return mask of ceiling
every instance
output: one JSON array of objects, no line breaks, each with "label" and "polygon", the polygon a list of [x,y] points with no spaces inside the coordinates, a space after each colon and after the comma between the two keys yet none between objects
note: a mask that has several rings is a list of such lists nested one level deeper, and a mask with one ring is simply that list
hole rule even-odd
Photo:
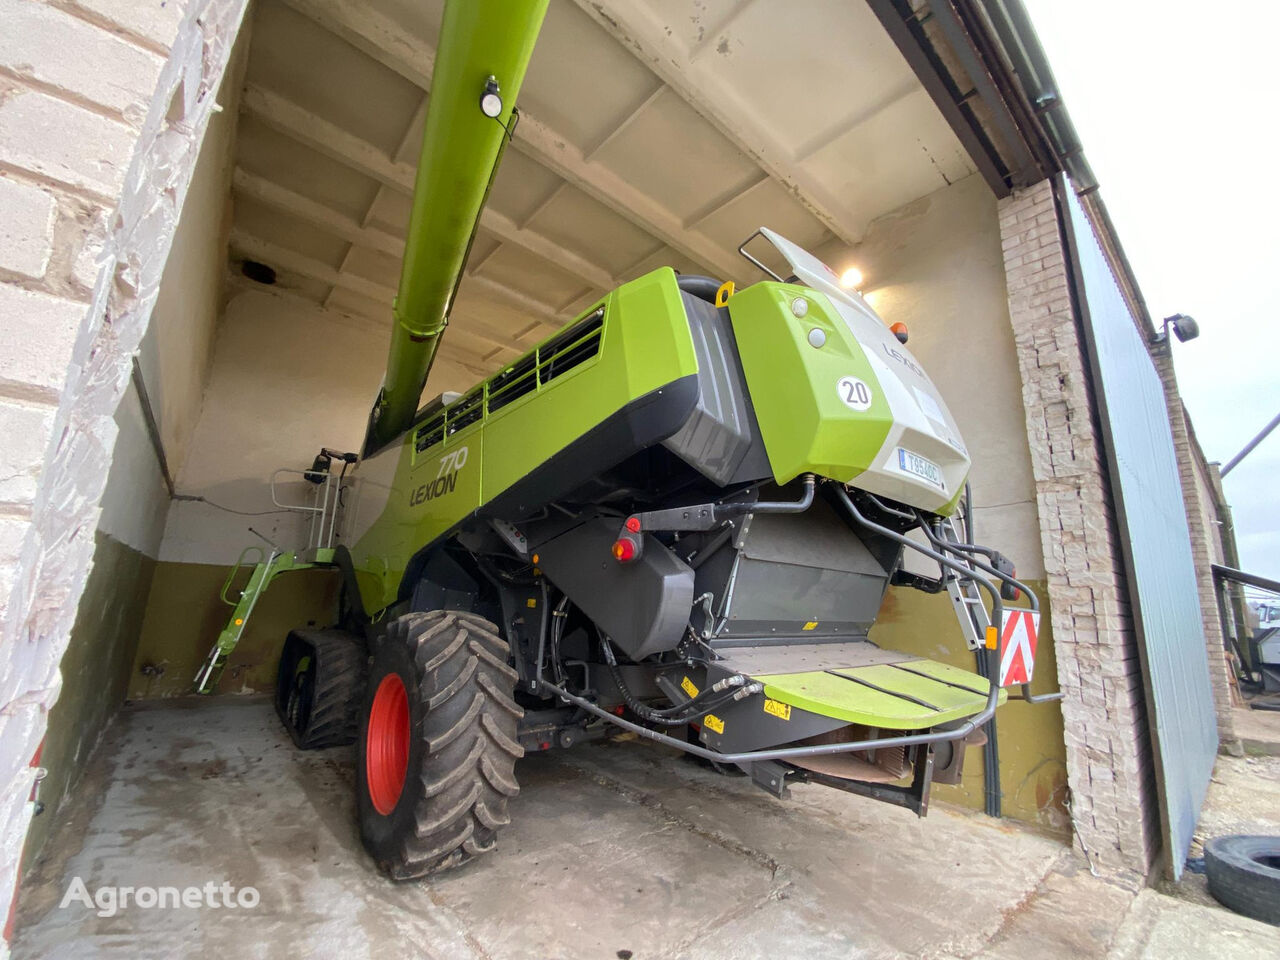
[{"label": "ceiling", "polygon": [[[976,171],[972,161],[866,4],[853,0],[552,0],[519,101],[521,117],[480,224],[441,354],[480,375],[519,355],[605,291],[660,265],[746,283],[762,276],[735,252],[742,240],[763,224],[807,247],[857,243],[871,220]],[[390,324],[443,0],[261,0],[254,10],[237,134],[230,260],[259,260],[277,271],[277,287],[325,306]]]}]

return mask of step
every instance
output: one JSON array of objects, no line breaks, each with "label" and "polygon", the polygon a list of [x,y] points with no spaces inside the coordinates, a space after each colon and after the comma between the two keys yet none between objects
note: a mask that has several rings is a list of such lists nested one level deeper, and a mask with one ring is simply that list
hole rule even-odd
[{"label": "step", "polygon": [[[742,673],[763,684],[766,698],[818,715],[875,728],[894,730],[925,729],[971,716],[983,710],[990,692],[990,681],[962,668],[896,651],[883,649],[866,640],[826,644],[773,645],[722,650],[727,659],[716,666]],[[1002,690],[1000,703],[1008,696]]]}]

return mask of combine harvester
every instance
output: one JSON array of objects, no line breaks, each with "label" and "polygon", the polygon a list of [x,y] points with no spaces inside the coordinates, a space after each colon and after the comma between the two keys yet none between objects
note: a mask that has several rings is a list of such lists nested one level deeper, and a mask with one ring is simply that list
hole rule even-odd
[{"label": "combine harvester", "polygon": [[[925,812],[931,782],[957,782],[965,756],[1013,685],[1029,700],[1037,604],[998,552],[968,542],[966,483],[969,459],[953,418],[923,368],[864,300],[811,255],[764,228],[747,240],[772,245],[791,273],[735,292],[733,284],[662,268],[615,289],[552,337],[471,390],[418,406],[491,180],[516,119],[514,107],[547,0],[449,0],[445,8],[386,374],[360,455],[324,451],[306,475],[320,490],[311,551],[263,556],[197,680],[210,693],[261,591],[280,572],[324,563],[340,569],[345,589],[336,626],[290,634],[280,660],[277,706],[293,738],[302,749],[357,743],[359,819],[365,845],[389,876],[409,879],[456,865],[492,848],[517,788],[516,761],[527,751],[567,747],[624,730],[678,748],[727,770],[736,767],[778,798],[795,782],[816,782]],[[966,644],[978,653],[980,674],[877,646],[867,639],[890,583],[950,594]],[[930,560],[935,577],[905,571],[906,550]],[[1006,608],[1022,591],[1031,608]]]}]

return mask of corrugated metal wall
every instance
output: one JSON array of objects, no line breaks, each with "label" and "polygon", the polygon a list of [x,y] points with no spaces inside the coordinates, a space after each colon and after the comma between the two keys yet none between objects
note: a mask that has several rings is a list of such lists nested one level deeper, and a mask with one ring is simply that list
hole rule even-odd
[{"label": "corrugated metal wall", "polygon": [[1151,721],[1157,786],[1160,796],[1166,859],[1175,879],[1181,875],[1219,746],[1188,526],[1164,392],[1147,347],[1074,190],[1067,183],[1068,235],[1078,302],[1081,311],[1119,521],[1121,543],[1142,656],[1149,717]]}]

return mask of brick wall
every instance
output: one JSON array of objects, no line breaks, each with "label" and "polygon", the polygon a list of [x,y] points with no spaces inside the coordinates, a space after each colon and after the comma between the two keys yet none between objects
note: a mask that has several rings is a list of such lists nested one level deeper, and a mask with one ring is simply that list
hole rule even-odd
[{"label": "brick wall", "polygon": [[114,412],[127,382],[130,360],[146,325],[213,98],[244,10],[244,0],[0,0],[0,355],[0,529],[0,904],[8,904],[31,811],[29,762],[37,749],[60,684],[58,669],[92,556],[98,507],[115,437]]},{"label": "brick wall", "polygon": [[17,552],[28,527],[73,348],[89,306],[98,272],[95,258],[105,239],[105,225],[120,193],[140,128],[182,13],[181,4],[160,5],[99,2],[57,7],[31,0],[0,0],[0,157],[0,371],[0,434],[21,438],[17,449],[4,449],[0,491],[0,539],[9,549],[0,554],[0,616],[4,612],[16,572]]},{"label": "brick wall", "polygon": [[1141,670],[1092,396],[1074,313],[1057,211],[1048,180],[1000,201],[1000,220],[1011,318],[1019,361],[1058,666],[1073,816],[1079,838],[1097,868],[1114,877],[1137,883],[1147,871],[1159,838],[1158,807],[1151,788],[1153,774]]}]

